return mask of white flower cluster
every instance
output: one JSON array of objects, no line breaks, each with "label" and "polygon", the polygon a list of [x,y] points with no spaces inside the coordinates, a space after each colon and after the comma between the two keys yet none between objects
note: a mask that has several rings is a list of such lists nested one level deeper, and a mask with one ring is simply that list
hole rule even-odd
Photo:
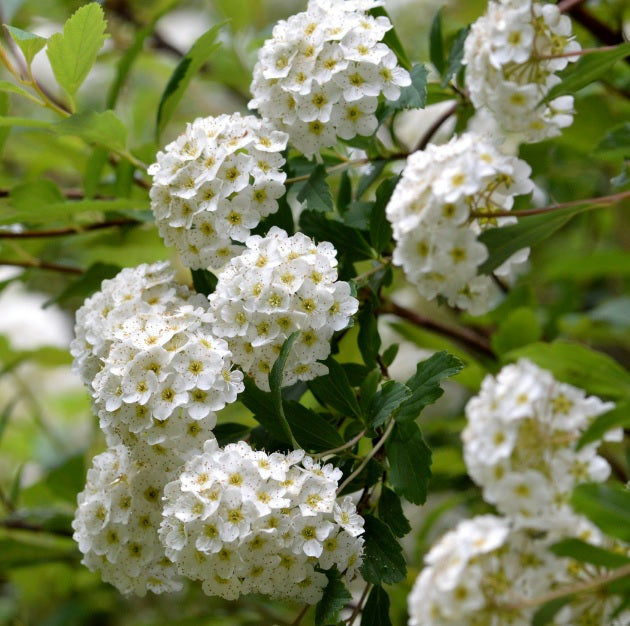
[{"label": "white flower cluster", "polygon": [[551,88],[561,81],[556,72],[565,68],[568,63],[579,58],[569,54],[580,50],[580,46],[571,36],[571,20],[562,14],[556,5],[522,0],[490,0],[486,14],[474,23],[466,40],[463,61],[466,65],[466,83],[472,103],[478,108],[485,107],[491,110],[499,126],[506,132],[517,133],[522,141],[535,142],[560,134],[561,129],[570,125],[573,118],[573,96],[560,96],[545,104],[540,104]]},{"label": "white flower cluster", "polygon": [[[488,257],[487,248],[476,238],[483,229],[515,223],[516,217],[489,217],[475,219],[474,212],[490,213],[512,209],[514,195],[529,193],[534,188],[530,179],[531,168],[523,161],[515,157],[502,155],[492,145],[478,136],[467,133],[442,145],[429,144],[426,149],[410,155],[400,180],[386,208],[386,215],[392,226],[396,245],[392,261],[403,268],[409,280],[417,286],[422,296],[429,299],[445,297],[449,304],[476,314],[485,312],[494,305],[500,296],[499,289],[489,276],[478,274],[478,268]],[[495,272],[508,271],[512,264],[526,259],[529,250],[522,250]]]},{"label": "white flower cluster", "polygon": [[207,299],[174,282],[174,274],[166,262],[123,270],[113,279],[103,281],[102,289],[87,300],[76,314],[76,337],[71,348],[76,367],[89,389],[103,430],[117,443],[116,436],[128,444],[137,442],[133,435],[141,435],[148,445],[162,444],[188,455],[192,437],[203,443],[216,423],[215,412],[234,400],[242,388],[242,373],[231,369],[230,353],[225,341],[212,335]]},{"label": "white flower cluster", "polygon": [[372,135],[378,126],[375,111],[381,94],[391,101],[399,98],[400,88],[411,84],[409,73],[398,65],[396,56],[382,40],[386,32],[393,27],[385,16],[374,17],[365,12],[382,4],[376,0],[309,0],[307,10],[275,25],[272,35],[260,50],[251,85],[252,99],[248,105],[290,134],[291,144],[309,158],[323,147],[333,146],[338,138],[350,139],[358,135]]},{"label": "white flower cluster", "polygon": [[209,296],[210,308],[214,315],[213,331],[218,336],[226,339],[234,361],[246,372],[251,375],[260,388],[269,390],[268,375],[285,340],[296,330],[300,333],[292,348],[285,366],[283,384],[289,385],[299,380],[308,380],[328,372],[326,366],[317,361],[327,358],[330,352],[330,340],[334,332],[345,328],[358,307],[358,301],[350,295],[350,285],[346,282],[337,280],[336,251],[330,243],[324,242],[317,245],[306,235],[298,233],[290,237],[281,229],[274,226],[266,237],[252,236],[247,239],[245,252],[230,261],[220,273],[215,292]]},{"label": "white flower cluster", "polygon": [[165,151],[157,153],[157,162],[150,166],[149,172],[154,178],[150,193],[153,210],[159,231],[166,244],[177,249],[184,264],[192,268],[221,267],[238,249],[231,241],[244,241],[262,218],[278,210],[277,199],[284,195],[286,174],[279,169],[285,164],[281,153],[286,147],[288,135],[275,129],[270,123],[252,116],[236,114],[196,119],[178,139],[166,146]]},{"label": "white flower cluster", "polygon": [[136,460],[125,445],[118,445],[93,458],[93,467],[88,470],[86,487],[78,496],[78,506],[73,524],[74,538],[84,556],[82,561],[89,569],[100,572],[103,580],[112,584],[122,592],[145,595],[147,589],[155,593],[178,590],[182,586],[174,566],[166,556],[158,536],[158,531],[162,517],[162,497],[164,485],[172,475],[159,465],[153,467],[144,465]]},{"label": "white flower cluster", "polygon": [[[468,423],[462,434],[464,445],[464,457],[470,476],[482,487],[484,498],[522,526],[546,528],[560,523],[561,518],[575,516],[567,501],[578,483],[605,481],[610,471],[608,463],[597,454],[598,440],[576,450],[578,438],[594,418],[610,410],[614,405],[586,395],[581,389],[556,381],[550,373],[524,359],[502,369],[496,377],[489,376],[484,379],[479,394],[471,399],[466,408]],[[618,430],[607,433],[607,439],[617,438],[622,434]]]},{"label": "white flower cluster", "polygon": [[[521,528],[515,528],[509,519],[486,515],[462,521],[456,528],[442,537],[425,558],[426,566],[416,581],[408,599],[410,619],[409,626],[530,626],[534,615],[539,607],[528,605],[528,601],[542,597],[555,587],[579,584],[600,573],[595,566],[556,556],[547,549],[551,544],[569,534],[535,534]],[[614,616],[620,600],[595,591],[579,593],[553,617],[554,626],[574,626],[578,624],[594,624],[612,626],[622,626],[629,623],[630,612],[624,611]],[[602,542],[601,534],[590,523],[580,520],[570,534],[598,545]]]},{"label": "white flower cluster", "polygon": [[349,497],[337,503],[336,492],[341,471],[330,465],[321,466],[298,450],[286,455],[252,450],[245,441],[218,448],[215,440],[209,440],[204,447],[204,452],[188,461],[177,479],[166,485],[164,515],[160,535],[168,556],[175,564],[180,573],[194,580],[201,580],[205,593],[233,600],[243,594],[256,593],[314,604],[321,598],[328,578],[315,567],[325,570],[335,566],[350,580],[361,564],[363,521]]}]

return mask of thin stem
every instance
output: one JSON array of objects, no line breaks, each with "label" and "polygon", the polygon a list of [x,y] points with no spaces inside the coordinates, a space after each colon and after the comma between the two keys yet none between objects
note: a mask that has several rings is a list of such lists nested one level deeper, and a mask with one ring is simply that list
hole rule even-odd
[{"label": "thin stem", "polygon": [[460,102],[455,102],[450,108],[446,110],[434,121],[421,138],[416,147],[411,151],[414,152],[424,150],[430,142],[433,137],[440,128],[456,111],[459,106]]},{"label": "thin stem", "polygon": [[28,67],[28,75],[29,79],[28,84],[35,90],[42,100],[47,108],[49,108],[64,117],[69,117],[74,111],[72,108],[69,110],[63,107],[52,99],[41,87],[33,75],[31,67]]},{"label": "thin stem", "polygon": [[595,590],[611,582],[630,575],[630,563],[615,570],[604,576],[570,586],[558,588],[546,594],[532,598],[519,598],[513,602],[507,603],[505,607],[511,609],[516,609],[539,606],[556,599],[569,595],[581,593]]},{"label": "thin stem", "polygon": [[300,612],[295,619],[291,624],[290,626],[299,626],[299,625],[304,617],[308,611],[310,607],[311,606],[307,604],[302,608]]},{"label": "thin stem", "polygon": [[43,532],[54,535],[65,537],[72,537],[73,533],[73,530],[53,529],[49,529],[38,524],[32,523],[19,519],[4,519],[0,521],[0,527],[1,527],[13,530],[18,530],[34,532]]},{"label": "thin stem", "polygon": [[363,605],[372,586],[372,583],[367,583],[357,604],[349,618],[345,621],[348,626],[352,626],[353,622],[358,616],[361,613]]},{"label": "thin stem", "polygon": [[66,266],[37,259],[32,259],[21,261],[0,259],[0,266],[12,266],[28,268],[33,268],[47,270],[76,275],[82,275],[85,271],[76,267]]},{"label": "thin stem", "polygon": [[354,278],[355,283],[361,283],[367,278],[374,274],[383,269],[387,266],[388,262],[382,262]]},{"label": "thin stem", "polygon": [[626,198],[630,198],[630,190],[611,195],[572,201],[538,208],[515,211],[494,211],[490,212],[480,211],[473,211],[470,215],[474,218],[516,217],[524,217],[553,212],[562,209],[588,204],[592,204],[594,208],[616,203]]},{"label": "thin stem", "polygon": [[364,428],[363,430],[350,440],[341,446],[333,449],[327,450],[323,452],[309,455],[314,458],[322,458],[326,456],[332,455],[352,447],[363,437],[366,431]]},{"label": "thin stem", "polygon": [[337,490],[338,494],[342,492],[345,487],[349,484],[358,476],[368,463],[383,446],[393,430],[395,424],[395,420],[391,419],[385,431],[380,439],[372,449],[366,456],[359,466],[344,480]]},{"label": "thin stem", "polygon": [[17,239],[40,238],[53,237],[77,234],[85,232],[121,226],[140,224],[137,220],[126,218],[81,226],[44,230],[24,231],[20,232],[0,231],[0,239]]}]

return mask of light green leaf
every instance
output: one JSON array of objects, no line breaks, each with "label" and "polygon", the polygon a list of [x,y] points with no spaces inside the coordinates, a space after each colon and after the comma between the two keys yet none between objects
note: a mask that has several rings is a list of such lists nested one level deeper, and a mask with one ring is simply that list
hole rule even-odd
[{"label": "light green leaf", "polygon": [[46,45],[47,41],[45,38],[9,25],[4,25],[14,42],[17,44],[25,58],[27,66],[30,66],[35,55]]},{"label": "light green leaf", "polygon": [[107,37],[104,32],[107,26],[101,6],[96,1],[80,7],[64,24],[63,33],[56,33],[48,39],[47,53],[56,79],[60,86],[72,97],[78,90],[96,61],[97,55]]},{"label": "light green leaf", "polygon": [[156,123],[156,135],[158,139],[174,112],[192,79],[199,71],[213,53],[217,50],[220,45],[216,40],[218,33],[225,24],[225,21],[214,26],[198,38],[186,54],[180,61],[170,78],[163,93],[158,107]]},{"label": "light green leaf", "polygon": [[361,622],[361,626],[393,626],[389,616],[390,601],[387,592],[381,586],[377,585],[370,592],[362,614]]},{"label": "light green leaf", "polygon": [[29,99],[34,98],[31,94],[21,87],[20,87],[8,81],[2,80],[0,82],[0,91],[4,92],[13,93],[20,95]]},{"label": "light green leaf", "polygon": [[595,418],[588,428],[582,434],[577,445],[578,450],[582,447],[594,441],[601,440],[606,432],[618,426],[622,426],[626,428],[630,427],[630,402],[626,401],[618,404],[610,411]]},{"label": "light green leaf", "polygon": [[52,128],[53,124],[54,123],[33,118],[11,117],[2,116],[0,119],[0,127],[20,127],[37,128],[48,129]]},{"label": "light green leaf", "polygon": [[124,124],[112,110],[102,112],[88,111],[75,114],[53,125],[52,129],[59,134],[80,136],[87,143],[99,145],[115,152],[124,151],[126,146],[127,131]]},{"label": "light green leaf", "polygon": [[335,568],[324,572],[328,579],[328,583],[324,590],[323,595],[321,599],[316,606],[315,621],[316,626],[323,626],[332,622],[336,622],[336,617],[341,609],[353,598],[343,582],[339,573]]},{"label": "light green leaf", "polygon": [[528,344],[540,340],[542,333],[542,329],[535,313],[530,308],[524,307],[519,307],[510,312],[502,321],[491,339],[491,343],[494,350],[499,356],[512,350]]},{"label": "light green leaf", "polygon": [[364,518],[365,522],[364,530],[365,546],[362,565],[360,570],[365,581],[377,585],[384,583],[395,583],[406,578],[406,565],[401,546],[385,523],[372,515],[366,514]]},{"label": "light green leaf", "polygon": [[17,185],[11,189],[9,197],[9,202],[11,206],[21,211],[28,213],[36,210],[42,206],[65,201],[64,197],[58,187],[53,181],[43,178],[36,181],[29,181]]},{"label": "light green leaf", "polygon": [[544,369],[551,371],[557,379],[579,387],[592,394],[621,399],[627,398],[630,394],[630,373],[609,356],[579,344],[561,340],[557,340],[551,343],[535,343],[512,351],[504,356],[506,360],[515,360],[523,357],[529,359]]},{"label": "light green leaf", "polygon": [[597,152],[600,152],[617,155],[620,157],[630,157],[630,122],[627,122],[610,130],[605,136],[596,148]]},{"label": "light green leaf", "polygon": [[597,51],[581,56],[577,62],[573,66],[571,71],[563,78],[562,82],[552,88],[544,98],[548,102],[561,95],[574,93],[591,83],[607,75],[614,64],[618,61],[630,55],[630,42],[626,42],[618,45],[613,50]]},{"label": "light green leaf", "polygon": [[326,179],[327,174],[325,166],[320,164],[314,168],[309,178],[300,190],[297,197],[300,202],[306,201],[306,206],[308,210],[327,212],[333,210],[333,201],[331,191]]},{"label": "light green leaf", "polygon": [[605,533],[626,542],[630,542],[630,490],[615,485],[593,484],[581,484],[576,487],[571,498],[571,504],[577,512],[587,517]]},{"label": "light green leaf", "polygon": [[428,483],[431,475],[431,451],[424,440],[420,430],[414,422],[396,425],[386,444],[386,454],[390,465],[389,480],[396,493],[415,504],[422,504],[426,501]]}]

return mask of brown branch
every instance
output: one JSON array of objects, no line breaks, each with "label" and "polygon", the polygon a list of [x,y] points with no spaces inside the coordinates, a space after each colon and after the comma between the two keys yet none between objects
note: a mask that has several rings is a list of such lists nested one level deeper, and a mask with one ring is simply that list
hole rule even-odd
[{"label": "brown branch", "polygon": [[614,30],[586,9],[579,5],[582,3],[577,3],[566,10],[569,15],[577,22],[578,22],[600,41],[607,45],[616,45],[624,42],[623,33],[619,30]]},{"label": "brown branch", "polygon": [[435,320],[390,301],[386,303],[378,309],[378,313],[390,313],[408,321],[417,326],[433,330],[466,346],[493,358],[497,358],[488,340],[484,337],[465,327],[454,327]]},{"label": "brown branch", "polygon": [[42,230],[24,231],[20,232],[0,231],[0,239],[16,239],[39,238],[53,237],[77,234],[85,232],[115,227],[138,224],[141,223],[136,220],[128,218],[123,218],[104,222],[91,224],[84,226],[80,226],[54,229]]},{"label": "brown branch", "polygon": [[410,152],[414,152],[424,150],[430,142],[433,137],[440,128],[456,111],[459,106],[460,102],[455,102],[450,108],[446,110],[434,121],[421,138],[415,148]]},{"label": "brown branch", "polygon": [[37,259],[22,261],[0,259],[0,266],[12,266],[33,269],[38,269],[47,270],[76,275],[82,275],[85,271],[80,268],[70,266],[66,266]]},{"label": "brown branch", "polygon": [[586,0],[561,0],[557,5],[559,10],[562,12],[566,12],[579,5],[583,4]]}]

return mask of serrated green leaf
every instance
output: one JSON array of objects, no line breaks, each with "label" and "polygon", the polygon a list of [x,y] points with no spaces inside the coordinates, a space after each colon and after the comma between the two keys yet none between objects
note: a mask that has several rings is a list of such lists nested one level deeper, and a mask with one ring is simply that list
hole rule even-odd
[{"label": "serrated green leaf", "polygon": [[364,306],[358,313],[357,320],[359,325],[358,344],[363,359],[367,367],[372,368],[376,367],[378,354],[381,344],[381,339],[378,330],[378,326],[377,319],[369,302],[366,302]]},{"label": "serrated green leaf", "polygon": [[338,411],[343,415],[361,418],[362,413],[353,390],[343,369],[335,360],[329,358],[325,363],[328,367],[329,373],[308,382],[308,387],[320,402]]},{"label": "serrated green leaf", "polygon": [[284,400],[283,405],[285,415],[294,436],[301,448],[316,452],[321,452],[342,446],[344,441],[336,428],[320,415],[297,402]]},{"label": "serrated green leaf", "polygon": [[406,565],[401,546],[385,523],[372,515],[366,514],[364,518],[365,522],[364,533],[365,546],[362,565],[360,570],[363,577],[367,582],[377,585],[384,583],[395,583],[406,578]]},{"label": "serrated green leaf", "polygon": [[[565,225],[575,216],[587,210],[591,210],[594,206],[583,206],[585,207],[559,209],[550,213],[524,217],[516,224],[498,228],[489,228],[479,235],[479,241],[487,246],[489,255],[486,261],[478,267],[479,273],[490,274],[515,253],[524,248],[536,245],[550,236]],[[518,218],[518,211],[514,211],[514,216]]]},{"label": "serrated green leaf", "polygon": [[446,62],[444,52],[444,44],[442,28],[442,17],[443,7],[440,7],[432,21],[429,38],[429,57],[433,65],[440,75],[442,75],[444,71]]},{"label": "serrated green leaf", "polygon": [[352,596],[341,579],[341,576],[335,568],[324,572],[328,579],[328,582],[324,590],[322,598],[316,605],[315,622],[316,626],[323,626],[335,620],[339,612],[352,598]]},{"label": "serrated green leaf", "polygon": [[506,360],[515,360],[519,358],[528,358],[542,368],[551,371],[557,379],[579,387],[592,394],[622,399],[627,398],[630,394],[630,373],[609,356],[589,348],[583,345],[562,340],[557,340],[551,343],[535,343],[513,351],[505,355]]},{"label": "serrated green leaf", "polygon": [[440,385],[441,381],[458,373],[464,366],[463,361],[445,351],[436,353],[426,360],[417,365],[416,373],[404,383],[412,392],[410,397],[404,401],[395,417],[399,423],[409,422],[416,419],[422,410],[427,406],[435,402],[444,392]]},{"label": "serrated green leaf", "polygon": [[618,404],[611,410],[595,418],[586,430],[582,434],[576,446],[578,450],[584,446],[595,441],[601,440],[605,433],[615,427],[621,426],[625,428],[630,427],[630,402],[626,401]]},{"label": "serrated green leaf", "polygon": [[14,42],[17,44],[25,58],[27,64],[30,68],[33,59],[37,53],[43,49],[47,42],[45,38],[37,35],[9,25],[4,25]]},{"label": "serrated green leaf", "polygon": [[431,476],[431,451],[424,440],[420,430],[414,422],[402,424],[396,424],[391,435],[385,445],[387,458],[390,464],[389,481],[396,493],[415,504],[422,504],[426,501],[428,483]]},{"label": "serrated green leaf", "polygon": [[397,111],[408,109],[422,109],[426,106],[427,92],[427,87],[428,69],[422,64],[417,64],[410,70],[411,84],[401,89],[401,94],[397,101],[388,101],[385,106],[384,110],[383,117],[387,117]]},{"label": "serrated green leaf", "polygon": [[57,295],[46,302],[45,306],[49,306],[52,304],[63,304],[68,302],[73,299],[78,301],[88,297],[100,289],[103,280],[112,278],[119,273],[122,268],[117,265],[98,262],[93,264],[80,276],[68,284],[66,288]]},{"label": "serrated green leaf", "polygon": [[394,535],[400,538],[411,532],[411,526],[404,514],[400,497],[392,490],[387,487],[383,486],[379,500],[378,507],[378,512],[379,518],[387,523]]},{"label": "serrated green leaf", "polygon": [[589,84],[607,75],[609,71],[616,62],[630,55],[630,42],[626,42],[618,45],[613,50],[597,51],[581,56],[578,61],[574,64],[571,71],[563,77],[562,82],[556,85],[549,91],[544,100],[548,102],[559,96],[566,94],[573,94]]},{"label": "serrated green leaf", "polygon": [[524,307],[519,307],[510,312],[502,321],[497,330],[491,338],[491,344],[496,354],[501,355],[520,347],[540,340],[542,333],[542,328],[535,313],[530,308]]},{"label": "serrated green leaf", "polygon": [[617,552],[613,552],[601,547],[586,542],[576,538],[568,538],[554,544],[549,547],[550,551],[556,555],[562,557],[567,557],[579,561],[610,569],[614,569],[626,565],[630,562],[630,558]]},{"label": "serrated green leaf", "polygon": [[282,384],[285,365],[291,349],[299,334],[299,331],[294,331],[284,342],[280,352],[268,376],[271,395],[275,413],[287,437],[289,442],[293,444],[295,448],[299,447],[296,442],[288,422],[285,416],[284,411],[282,395]]},{"label": "serrated green leaf", "polygon": [[[394,27],[393,27],[387,31],[383,39],[383,43],[389,47],[396,55],[399,65],[408,70],[411,70],[411,64],[407,55]],[[392,25],[393,23],[387,11],[382,7],[375,7],[368,12],[375,17],[382,16],[387,17]]]},{"label": "serrated green leaf", "polygon": [[218,424],[213,428],[213,433],[216,438],[219,445],[223,447],[229,443],[237,442],[244,439],[251,430],[251,427],[240,423],[227,422]]},{"label": "serrated green leaf", "polygon": [[170,78],[162,95],[158,108],[156,122],[156,137],[159,138],[164,128],[169,121],[192,79],[199,71],[220,45],[216,40],[218,33],[225,24],[225,21],[214,26],[199,37],[178,64]]},{"label": "serrated green leaf", "polygon": [[297,197],[300,202],[306,202],[306,208],[309,210],[327,212],[333,210],[333,201],[330,188],[326,180],[327,175],[325,166],[320,164],[314,168],[309,178],[298,193]]},{"label": "serrated green leaf", "polygon": [[575,594],[569,594],[569,595],[554,599],[544,604],[536,610],[535,614],[532,617],[532,626],[544,626],[552,621],[558,612],[575,598]]},{"label": "serrated green leaf", "polygon": [[107,26],[101,6],[96,1],[80,7],[64,24],[63,33],[57,33],[48,38],[47,53],[53,72],[58,83],[70,96],[74,96],[85,79],[96,60],[98,53],[106,39],[105,30]]},{"label": "serrated green leaf", "polygon": [[392,237],[392,228],[386,216],[386,207],[399,180],[399,177],[392,177],[384,180],[379,186],[376,191],[376,198],[371,212],[370,221],[370,239],[372,247],[379,253],[383,252],[388,246]]},{"label": "serrated green leaf", "polygon": [[207,296],[211,294],[215,291],[219,279],[210,271],[202,269],[192,269],[191,272],[194,288],[196,292]]},{"label": "serrated green leaf", "polygon": [[53,125],[52,130],[61,135],[73,135],[78,136],[88,143],[99,145],[115,152],[120,152],[126,150],[127,130],[124,124],[113,111],[108,110],[103,112],[87,111],[75,114]]},{"label": "serrated green leaf", "polygon": [[368,410],[367,422],[372,428],[376,428],[384,423],[388,418],[394,414],[404,401],[411,396],[411,390],[405,385],[397,381],[389,380],[384,383],[381,388],[373,397]]},{"label": "serrated green leaf", "polygon": [[582,484],[577,486],[573,492],[570,502],[576,512],[587,517],[605,533],[626,542],[630,541],[630,492],[626,489],[615,485],[593,484]]},{"label": "serrated green leaf", "polygon": [[389,616],[390,602],[388,594],[382,587],[377,585],[371,590],[364,608],[361,619],[361,626],[393,626]]},{"label": "serrated green leaf", "polygon": [[446,87],[451,79],[456,76],[463,66],[462,62],[464,51],[464,44],[470,30],[470,26],[460,29],[457,33],[449,51],[447,66],[446,70],[443,75],[441,86]]}]

